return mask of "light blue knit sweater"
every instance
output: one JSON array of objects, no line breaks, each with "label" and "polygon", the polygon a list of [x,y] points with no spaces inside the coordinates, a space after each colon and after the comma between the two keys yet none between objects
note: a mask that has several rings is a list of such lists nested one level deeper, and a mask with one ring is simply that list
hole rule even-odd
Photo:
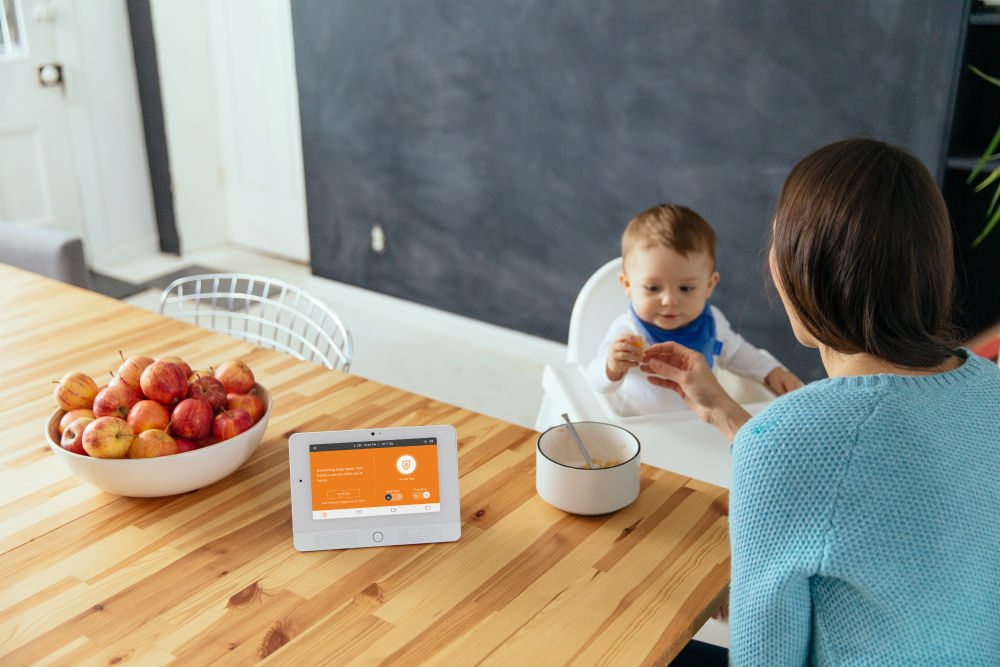
[{"label": "light blue knit sweater", "polygon": [[730,504],[732,559],[730,654],[733,665],[1000,665],[1000,369],[963,349],[968,359],[955,371],[931,376],[880,375],[820,380],[777,399],[740,429],[734,441]]}]

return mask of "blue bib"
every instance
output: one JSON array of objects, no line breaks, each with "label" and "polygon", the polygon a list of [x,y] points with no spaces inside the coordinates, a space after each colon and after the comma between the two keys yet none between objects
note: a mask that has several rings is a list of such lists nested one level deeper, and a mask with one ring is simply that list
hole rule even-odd
[{"label": "blue bib", "polygon": [[711,369],[714,364],[714,357],[722,352],[722,343],[716,339],[716,329],[714,317],[707,302],[704,310],[696,319],[683,327],[671,330],[661,328],[639,319],[630,303],[629,312],[649,342],[654,343],[673,341],[702,354]]}]

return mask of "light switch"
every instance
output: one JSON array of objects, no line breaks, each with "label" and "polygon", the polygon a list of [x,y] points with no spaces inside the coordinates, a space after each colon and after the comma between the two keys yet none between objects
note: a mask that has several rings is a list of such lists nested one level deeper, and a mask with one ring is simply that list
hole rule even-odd
[{"label": "light switch", "polygon": [[377,224],[372,226],[370,233],[370,244],[372,251],[379,255],[385,254],[386,248],[386,240],[385,231],[381,225]]}]

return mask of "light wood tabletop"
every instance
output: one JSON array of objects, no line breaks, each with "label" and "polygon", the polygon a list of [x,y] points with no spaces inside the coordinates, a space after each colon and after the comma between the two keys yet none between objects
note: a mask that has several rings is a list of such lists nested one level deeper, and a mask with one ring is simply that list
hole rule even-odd
[{"label": "light wood tabletop", "polygon": [[[123,304],[118,301],[0,264],[0,665],[651,665],[668,663],[725,597],[730,567],[725,489],[643,465],[639,498],[621,511],[598,517],[571,516],[545,503],[535,492],[535,431],[359,377],[331,370]],[[273,396],[274,408],[263,441],[242,468],[215,484],[176,497],[132,498],[109,495],[75,478],[49,450],[43,432],[54,408],[52,382],[74,369],[104,381],[120,362],[119,353],[182,357],[195,368],[241,357]],[[458,432],[462,535],[458,542],[301,553],[292,548],[287,439],[292,432],[451,423]]]}]

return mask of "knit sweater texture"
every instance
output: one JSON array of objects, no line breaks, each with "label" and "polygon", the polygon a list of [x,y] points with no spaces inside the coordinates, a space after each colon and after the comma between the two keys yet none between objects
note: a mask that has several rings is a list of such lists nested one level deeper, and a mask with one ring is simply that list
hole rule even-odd
[{"label": "knit sweater texture", "polygon": [[959,369],[930,376],[874,375],[820,380],[779,398],[745,424],[734,439],[730,507],[732,566],[730,621],[730,660],[736,665],[1000,665],[1000,368],[963,349],[965,359]]}]

